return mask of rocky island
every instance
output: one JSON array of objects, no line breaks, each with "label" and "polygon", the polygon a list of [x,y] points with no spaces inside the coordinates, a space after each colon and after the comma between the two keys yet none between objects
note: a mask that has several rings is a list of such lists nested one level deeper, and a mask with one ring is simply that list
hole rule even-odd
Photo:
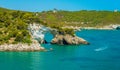
[{"label": "rocky island", "polygon": [[55,39],[52,39],[51,43],[53,44],[66,45],[73,45],[84,44],[88,45],[89,43],[85,40],[82,38],[76,36],[72,36],[72,35],[67,34],[65,35],[57,35],[53,38]]},{"label": "rocky island", "polygon": [[[89,43],[85,40],[84,39],[79,37],[75,35],[74,29],[68,28],[58,28],[60,27],[56,28],[59,30],[54,30],[54,37],[51,42],[51,44],[55,44],[64,45],[75,45],[84,44],[88,45]],[[56,31],[56,32],[55,33],[55,31]]]}]

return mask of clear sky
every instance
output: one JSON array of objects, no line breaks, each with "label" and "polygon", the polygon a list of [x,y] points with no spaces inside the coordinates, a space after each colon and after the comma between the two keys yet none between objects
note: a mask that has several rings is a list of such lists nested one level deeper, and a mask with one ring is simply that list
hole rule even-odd
[{"label": "clear sky", "polygon": [[84,10],[113,10],[117,9],[120,10],[120,0],[0,0],[0,7],[4,7],[6,8],[18,10],[31,11],[37,12],[47,10],[51,10],[55,8],[61,10],[69,10],[73,11]]}]

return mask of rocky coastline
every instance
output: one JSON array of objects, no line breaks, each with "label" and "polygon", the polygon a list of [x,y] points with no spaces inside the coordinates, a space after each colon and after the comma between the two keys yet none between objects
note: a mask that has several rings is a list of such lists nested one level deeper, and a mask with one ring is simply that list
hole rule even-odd
[{"label": "rocky coastline", "polygon": [[44,51],[45,49],[45,48],[40,46],[40,44],[36,41],[32,42],[34,43],[28,44],[24,43],[12,44],[6,44],[0,45],[0,51],[23,51],[21,52],[26,51]]},{"label": "rocky coastline", "polygon": [[64,45],[74,45],[83,44],[87,45],[91,44],[82,38],[75,36],[70,35],[68,34],[64,35],[56,34],[58,35],[54,35],[56,36],[52,39],[51,44],[55,44]]},{"label": "rocky coastline", "polygon": [[11,44],[7,43],[0,45],[0,51],[45,51],[45,48],[40,46],[41,43],[47,43],[44,39],[44,34],[45,28],[43,28],[43,26],[36,23],[32,23],[34,24],[29,24],[28,29],[29,32],[32,38],[31,37],[32,43],[28,44],[29,43],[21,43],[13,44],[9,43]]},{"label": "rocky coastline", "polygon": [[[39,32],[39,30],[43,31],[47,31],[45,30],[41,30],[46,28],[43,28],[39,25],[33,24],[32,23],[30,27],[31,27],[29,30],[32,37],[32,39],[35,39],[35,40],[31,40],[34,41],[30,44],[24,43],[10,44],[4,44],[0,45],[0,51],[45,51],[45,48],[40,46],[41,41],[43,43],[47,43],[44,39],[44,34],[43,32]],[[59,34],[56,30],[52,29],[51,30],[53,33],[54,37],[51,42],[51,44],[66,45],[74,45],[83,44],[88,45],[91,44],[84,39],[74,35],[75,36],[73,36],[69,34],[64,34],[66,35]],[[97,28],[99,27],[68,27],[66,26],[62,28],[73,28],[74,30],[89,29],[99,29],[103,30],[108,29],[106,30],[111,30],[115,29],[120,26],[120,25],[108,25],[110,26],[106,26],[99,28],[101,27]],[[35,38],[39,39],[40,40],[36,40],[37,39]]]},{"label": "rocky coastline", "polygon": [[86,29],[90,30],[91,29],[104,30],[115,30],[119,28],[120,28],[120,25],[118,24],[114,25],[110,24],[112,25],[109,25],[101,27],[83,27],[71,26],[65,26],[61,28],[69,28],[79,31],[82,29]]}]

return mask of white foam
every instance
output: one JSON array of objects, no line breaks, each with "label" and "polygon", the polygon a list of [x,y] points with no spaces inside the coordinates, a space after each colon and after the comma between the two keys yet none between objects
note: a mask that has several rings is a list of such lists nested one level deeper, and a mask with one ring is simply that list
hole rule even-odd
[{"label": "white foam", "polygon": [[93,50],[95,51],[99,52],[97,51],[102,51],[108,48],[109,47],[101,47]]}]

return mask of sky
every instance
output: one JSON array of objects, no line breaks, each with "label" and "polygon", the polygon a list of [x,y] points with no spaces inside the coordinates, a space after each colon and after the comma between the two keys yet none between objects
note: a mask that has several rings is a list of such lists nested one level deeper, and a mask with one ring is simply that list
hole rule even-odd
[{"label": "sky", "polygon": [[110,11],[118,9],[116,10],[120,10],[120,0],[0,0],[0,7],[9,8],[7,9],[21,10],[25,11],[38,12],[50,10],[53,10],[55,8],[59,10],[67,10],[72,11],[87,10],[110,10]]}]

